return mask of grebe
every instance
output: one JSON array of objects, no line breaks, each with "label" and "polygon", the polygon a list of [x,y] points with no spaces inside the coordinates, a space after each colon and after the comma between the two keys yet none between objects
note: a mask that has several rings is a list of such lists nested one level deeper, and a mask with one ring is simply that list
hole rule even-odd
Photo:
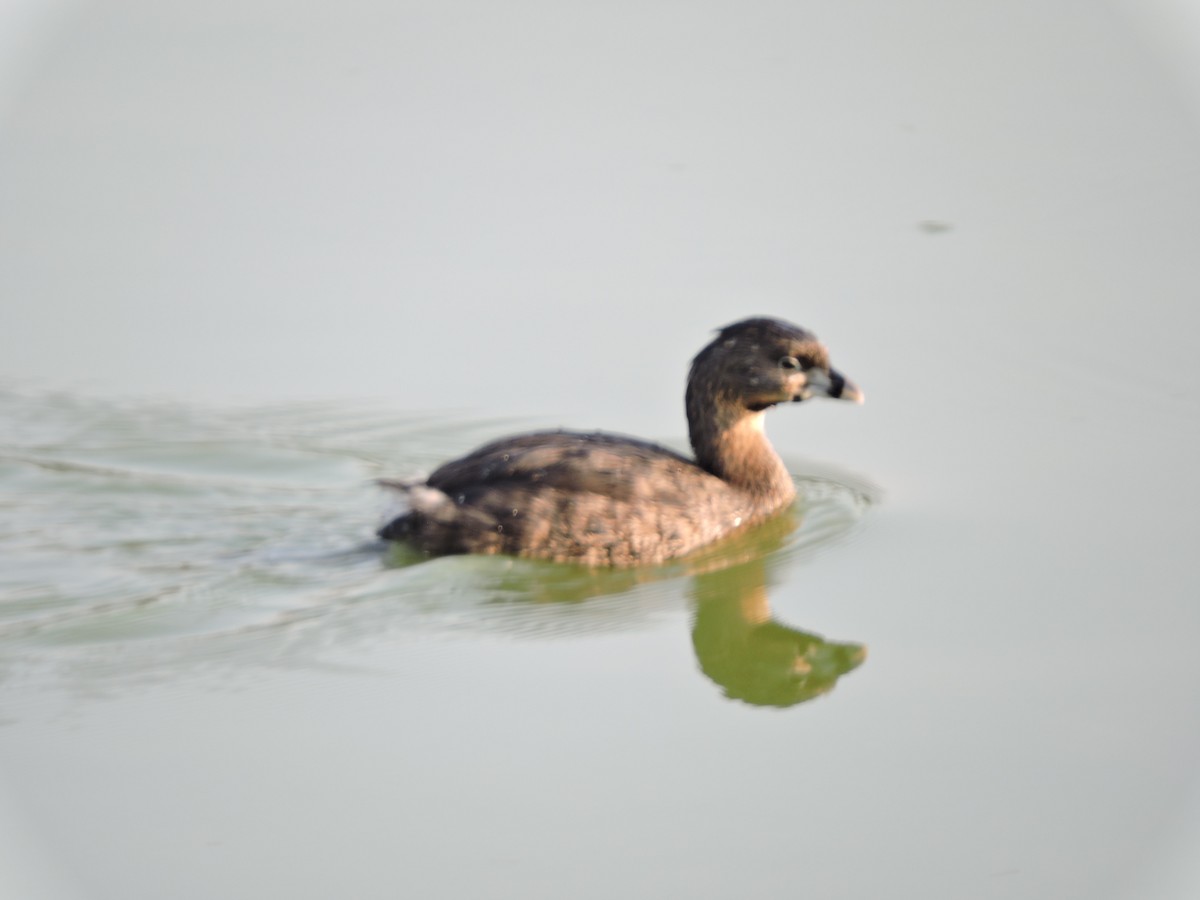
[{"label": "grebe", "polygon": [[611,434],[549,431],[502,438],[438,468],[424,482],[380,482],[405,494],[409,509],[378,531],[383,539],[407,542],[428,555],[472,553],[503,554],[596,566],[629,566],[658,563],[686,555],[724,537],[757,524],[785,508],[795,497],[795,484],[762,430],[765,411],[774,405],[822,396],[863,403],[863,393],[829,365],[827,349],[808,331],[778,319],[750,318],[725,327],[692,361],[686,392],[686,409],[694,460],[649,442]]}]

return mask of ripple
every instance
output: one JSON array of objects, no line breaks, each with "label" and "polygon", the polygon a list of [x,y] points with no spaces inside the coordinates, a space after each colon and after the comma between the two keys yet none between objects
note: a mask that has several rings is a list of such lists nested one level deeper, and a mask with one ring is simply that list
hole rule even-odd
[{"label": "ripple", "polygon": [[382,473],[410,472],[471,447],[495,434],[530,426],[509,421],[454,422],[443,416],[405,417],[370,408],[315,404],[231,411],[0,392],[0,459],[0,545],[7,563],[0,575],[0,685],[19,671],[70,682],[151,678],[155,672],[242,665],[325,664],[367,642],[488,634],[526,638],[578,636],[642,628],[686,616],[690,577],[766,556],[774,567],[822,550],[853,532],[879,495],[875,488],[843,473],[794,462],[799,500],[790,513],[686,560],[655,568],[607,571],[504,558],[457,557],[418,563],[409,554],[371,539],[383,500],[371,481]]}]

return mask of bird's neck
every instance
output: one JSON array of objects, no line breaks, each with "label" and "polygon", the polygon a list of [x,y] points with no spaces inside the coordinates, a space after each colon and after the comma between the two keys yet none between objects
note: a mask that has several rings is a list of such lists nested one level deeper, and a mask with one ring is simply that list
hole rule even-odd
[{"label": "bird's neck", "polygon": [[691,441],[698,465],[736,488],[752,495],[762,504],[773,508],[783,506],[795,497],[794,482],[783,463],[767,439],[763,429],[764,412],[727,407],[705,417],[698,416],[689,408],[689,426]]}]

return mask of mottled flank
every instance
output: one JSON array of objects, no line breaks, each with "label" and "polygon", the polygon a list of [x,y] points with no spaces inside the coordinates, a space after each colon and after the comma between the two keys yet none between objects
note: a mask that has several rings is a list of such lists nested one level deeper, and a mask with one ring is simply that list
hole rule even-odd
[{"label": "mottled flank", "polygon": [[410,513],[393,521],[380,533],[385,538],[407,540],[430,554],[501,553],[605,566],[655,562],[690,552],[749,521],[754,515],[749,499],[680,455],[652,444],[612,435],[550,432],[500,440],[436,470],[426,484],[409,488]]},{"label": "mottled flank", "polygon": [[505,554],[598,566],[627,566],[658,563],[690,553],[736,531],[757,524],[784,508],[794,498],[794,483],[762,432],[763,411],[774,404],[820,395],[862,401],[858,389],[829,367],[827,351],[810,333],[781,321],[760,318],[729,325],[694,359],[688,381],[686,404],[695,462],[663,447],[636,439],[599,433],[541,432],[498,440],[437,469],[424,483],[382,482],[405,493],[409,510],[380,530],[381,538],[406,541],[430,555],[466,553]]}]

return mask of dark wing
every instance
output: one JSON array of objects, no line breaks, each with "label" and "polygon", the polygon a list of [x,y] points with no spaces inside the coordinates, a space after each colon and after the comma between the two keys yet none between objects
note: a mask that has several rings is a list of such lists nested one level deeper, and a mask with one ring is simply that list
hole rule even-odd
[{"label": "dark wing", "polygon": [[627,502],[685,502],[688,488],[707,475],[691,461],[670,449],[636,439],[599,433],[541,432],[498,440],[435,470],[426,483],[451,496],[488,487],[525,485],[577,493],[589,493]]}]

